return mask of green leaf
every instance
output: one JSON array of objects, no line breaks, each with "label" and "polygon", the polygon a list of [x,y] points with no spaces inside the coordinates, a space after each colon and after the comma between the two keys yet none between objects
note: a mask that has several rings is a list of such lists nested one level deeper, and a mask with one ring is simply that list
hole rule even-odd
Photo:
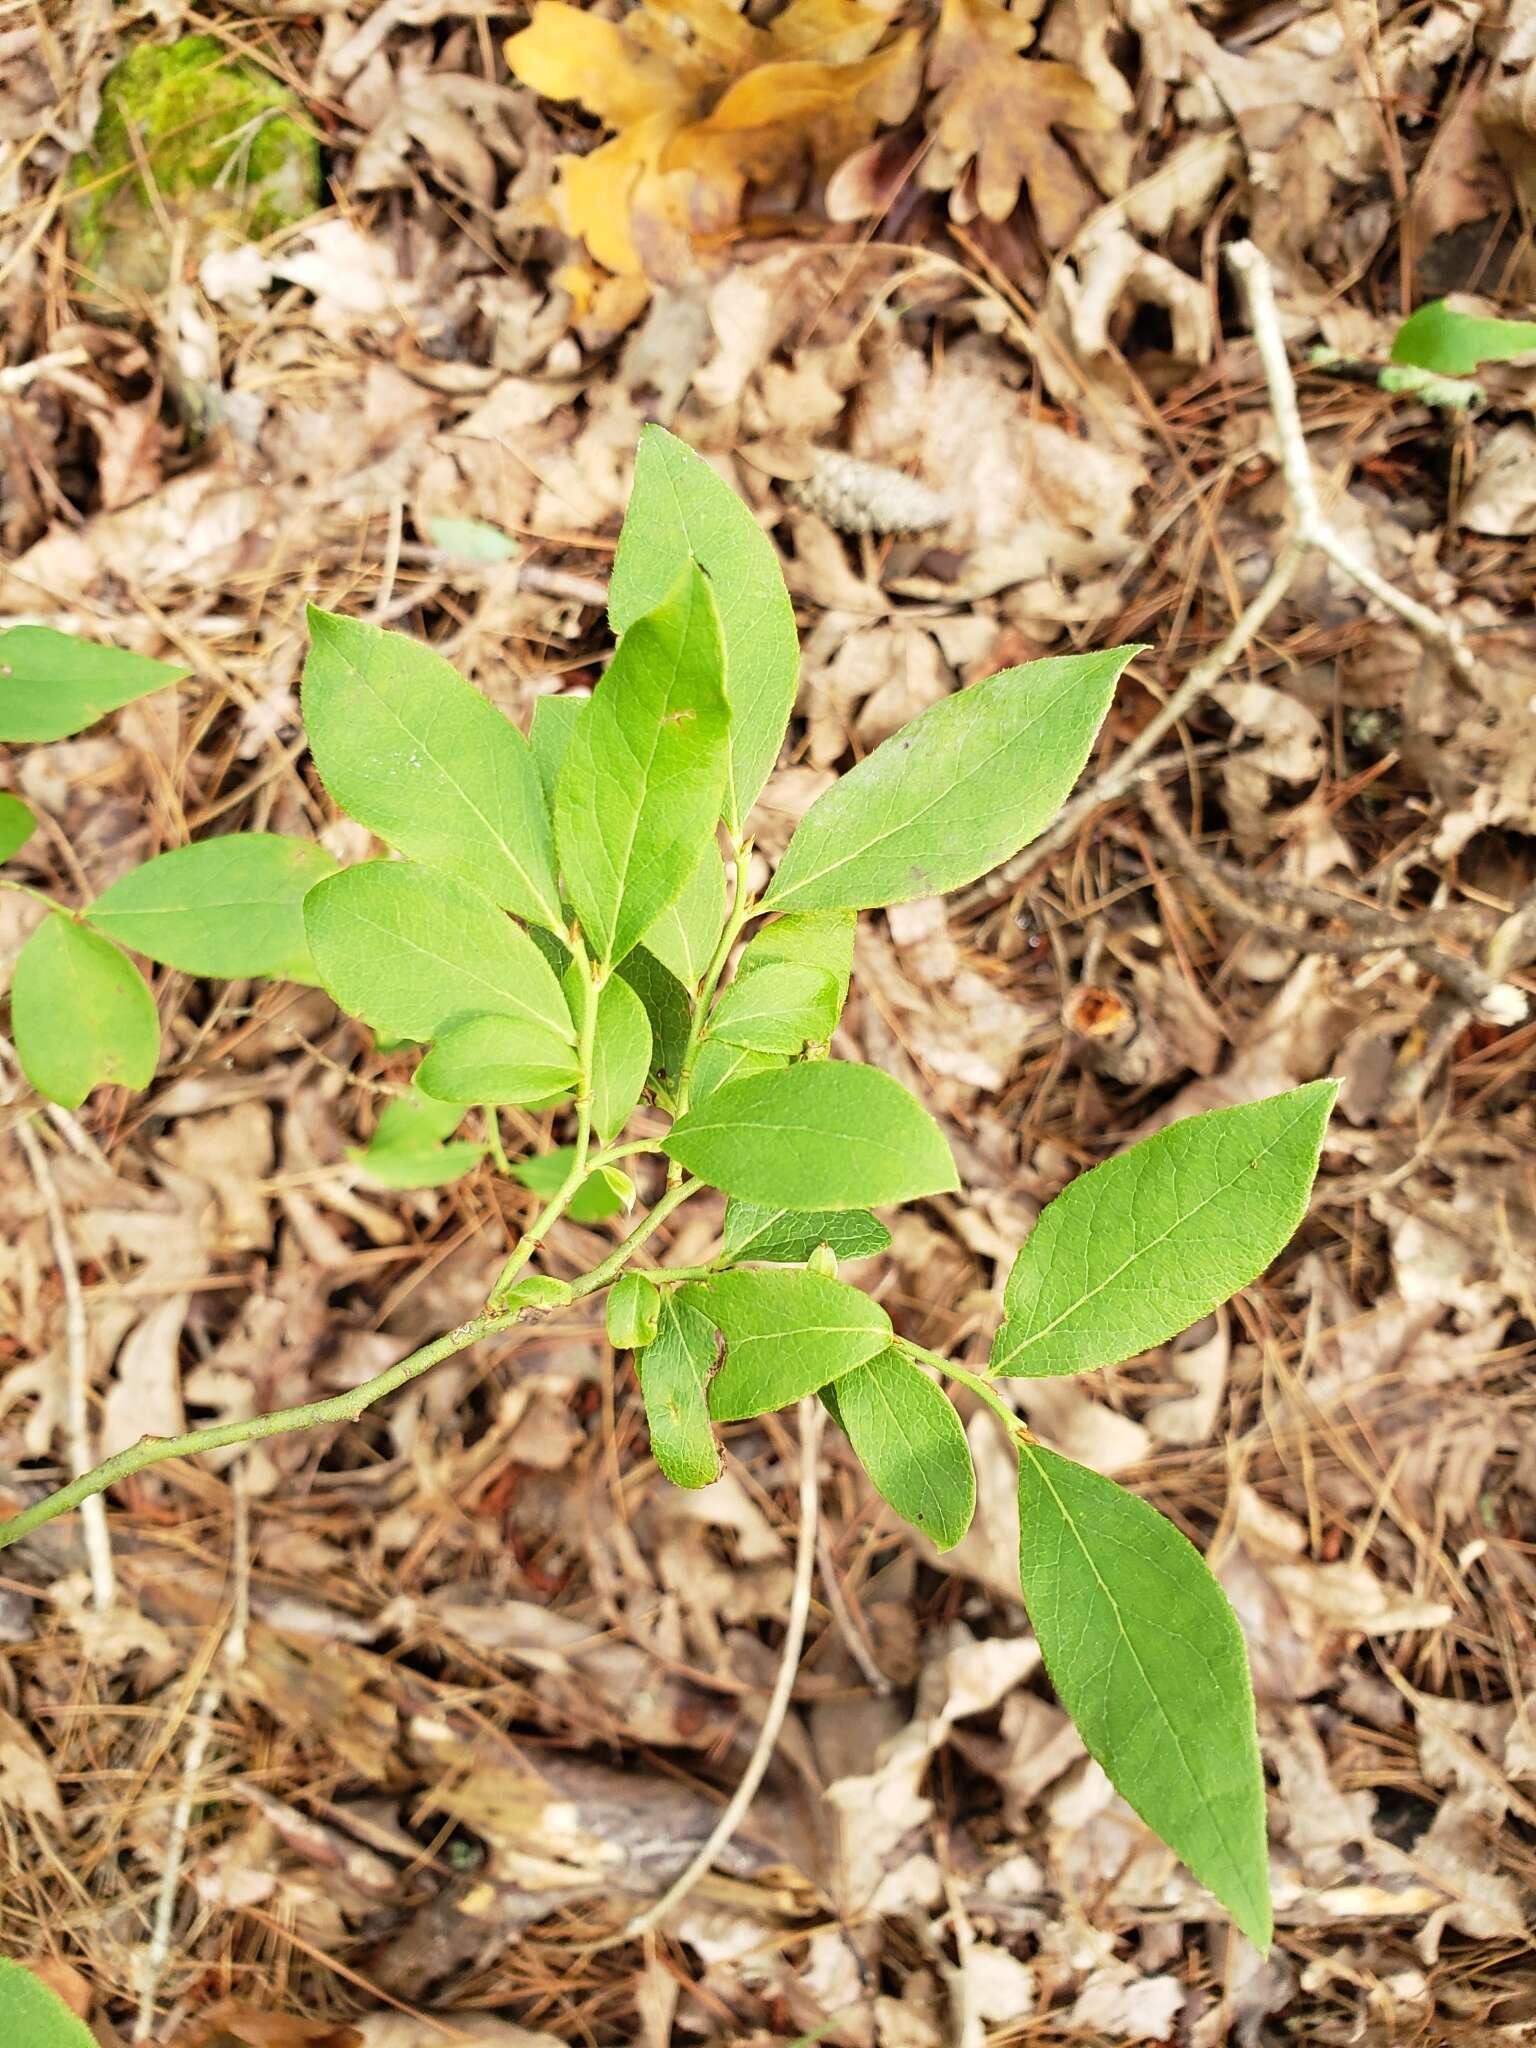
[{"label": "green leaf", "polygon": [[595,955],[604,965],[623,959],[684,887],[713,833],[725,771],[729,714],[722,686],[719,628],[710,586],[690,563],[661,604],[630,625],[570,740],[555,796],[555,830],[561,868],[573,908]]},{"label": "green leaf", "polygon": [[840,1281],[798,1268],[729,1271],[683,1289],[680,1298],[701,1311],[725,1338],[725,1358],[707,1389],[710,1414],[718,1421],[740,1420],[782,1407],[862,1365],[892,1341],[887,1313],[863,1292]]},{"label": "green leaf", "polygon": [[552,819],[559,775],[573,734],[590,701],[587,697],[545,695],[535,699],[530,729],[529,741],[549,812]]},{"label": "green leaf", "polygon": [[653,1343],[658,1333],[661,1296],[656,1284],[642,1273],[630,1270],[620,1275],[609,1289],[606,1305],[606,1331],[610,1344],[617,1350],[640,1350]]},{"label": "green leaf", "polygon": [[1443,299],[1421,306],[1398,328],[1391,351],[1392,361],[1452,377],[1470,376],[1482,363],[1502,361],[1536,352],[1536,323],[1480,317],[1454,311]]},{"label": "green leaf", "polygon": [[627,981],[615,974],[605,982],[599,993],[593,1052],[592,1095],[592,1124],[599,1138],[607,1142],[617,1135],[638,1104],[647,1082],[652,1054],[652,1031],[643,1001]]},{"label": "green leaf", "polygon": [[731,1198],[726,1205],[722,1239],[724,1256],[731,1262],[803,1263],[819,1245],[826,1244],[839,1258],[859,1258],[876,1254],[890,1245],[890,1234],[876,1218],[864,1210],[801,1212]]},{"label": "green leaf", "polygon": [[690,558],[709,576],[717,598],[724,655],[726,693],[731,707],[730,764],[723,811],[729,828],[738,831],[765,783],[783,741],[798,685],[799,649],[793,610],[775,550],[747,507],[686,444],[654,425],[642,431],[633,487],[610,582],[609,611],[614,633],[622,634],[663,600]]},{"label": "green leaf", "polygon": [[655,1461],[668,1481],[691,1490],[712,1484],[719,1476],[722,1459],[711,1425],[705,1390],[719,1350],[714,1326],[697,1307],[675,1294],[661,1300],[656,1339],[635,1358]]},{"label": "green leaf", "polygon": [[448,1027],[439,1036],[418,1071],[417,1084],[428,1097],[455,1104],[535,1105],[566,1094],[579,1080],[578,1063],[572,1048],[547,1028],[523,1018],[492,1014],[467,1018]]},{"label": "green leaf", "polygon": [[711,840],[676,901],[668,907],[644,935],[644,944],[690,991],[696,989],[711,960],[722,933],[726,906],[726,876],[718,846]]},{"label": "green leaf", "polygon": [[391,1098],[382,1109],[373,1135],[366,1146],[347,1148],[347,1158],[383,1186],[403,1190],[435,1187],[455,1181],[474,1169],[485,1155],[486,1146],[465,1141],[443,1144],[463,1119],[465,1104],[429,1099],[414,1084],[410,1096]]},{"label": "green leaf", "polygon": [[652,1043],[650,1076],[657,1099],[666,1107],[673,1102],[691,1027],[691,1002],[685,987],[645,947],[639,946],[618,966],[617,973],[639,996],[650,1024]]},{"label": "green leaf", "polygon": [[98,2048],[95,2036],[62,2000],[34,1974],[16,1962],[0,1957],[0,2038],[12,2048]]},{"label": "green leaf", "polygon": [[93,926],[121,944],[186,973],[228,979],[267,975],[306,981],[314,979],[301,908],[308,889],[337,870],[334,858],[314,842],[261,833],[228,835],[168,851],[125,874],[91,905],[86,915]]},{"label": "green leaf", "polygon": [[[618,1168],[606,1167],[587,1175],[565,1211],[572,1221],[581,1224],[603,1221],[628,1209],[634,1198],[634,1184]],[[564,1183],[574,1157],[574,1147],[567,1144],[519,1163],[512,1168],[514,1178],[545,1200],[556,1194]]]},{"label": "green leaf", "polygon": [[1201,1318],[1258,1275],[1282,1249],[1304,1218],[1337,1082],[1325,1079],[1273,1098],[1180,1121],[1081,1176],[1048,1205],[1016,1259],[1005,1289],[1005,1319],[994,1342],[991,1370],[1002,1374],[1049,1377],[1117,1364],[1169,1339]]},{"label": "green leaf", "polygon": [[78,639],[43,626],[17,626],[0,633],[0,741],[21,743],[53,741],[79,733],[113,710],[184,679],[191,671],[118,649]]},{"label": "green leaf", "polygon": [[976,1503],[975,1473],[964,1429],[950,1399],[908,1356],[894,1344],[829,1388],[834,1414],[879,1493],[897,1513],[929,1537],[940,1551],[954,1547],[967,1532]]},{"label": "green leaf", "polygon": [[857,915],[852,909],[795,913],[779,916],[761,928],[744,949],[735,975],[738,981],[765,965],[780,962],[819,969],[832,976],[837,988],[836,1014],[840,1012],[847,998],[853,963]]},{"label": "green leaf", "polygon": [[495,565],[513,558],[519,552],[518,544],[500,529],[481,520],[430,516],[425,523],[431,544],[462,561],[483,565]]},{"label": "green leaf", "polygon": [[522,1018],[574,1044],[574,1033],[558,981],[530,937],[484,898],[445,873],[410,862],[379,860],[349,868],[319,883],[305,898],[303,919],[319,980],[342,1008],[392,1038],[431,1041],[452,1022],[485,1013]]},{"label": "green leaf", "polygon": [[97,1084],[114,1084],[142,1090],[152,1080],[159,1058],[159,1023],[154,1001],[141,975],[118,948],[63,913],[53,913],[31,934],[16,960],[11,993],[12,1033],[25,1077],[40,1094],[66,1108],[75,1110]]},{"label": "green leaf", "polygon": [[7,792],[0,792],[0,861],[7,861],[15,855],[31,836],[37,825],[36,816],[25,802]]},{"label": "green leaf", "polygon": [[801,910],[876,907],[944,893],[973,881],[1033,840],[1056,815],[1087,759],[1122,670],[1141,648],[1130,646],[1099,653],[1055,657],[1009,669],[933,705],[888,739],[818,798],[800,822],[764,899],[764,908]]},{"label": "green leaf", "polygon": [[705,1039],[698,1049],[694,1065],[690,1094],[691,1103],[696,1108],[720,1087],[736,1079],[781,1068],[787,1063],[781,1056],[754,1051],[713,1039]]},{"label": "green leaf", "polygon": [[338,805],[380,838],[410,856],[455,877],[520,917],[557,928],[562,924],[549,820],[532,754],[517,729],[431,648],[409,636],[310,608],[312,644],[303,675],[302,708],[307,736],[320,777]]},{"label": "green leaf", "polygon": [[743,979],[739,978],[723,991],[710,1014],[708,1030],[711,1037],[752,1050],[788,1055],[800,1052],[808,1042],[825,1042],[835,1026],[838,1007],[837,983],[821,969],[771,961]]},{"label": "green leaf", "polygon": [[895,1080],[875,1068],[818,1060],[728,1082],[672,1126],[662,1148],[687,1169],[731,1195],[799,1210],[858,1208],[905,1201],[959,1187],[948,1145],[935,1122]]},{"label": "green leaf", "polygon": [[1024,1597],[1050,1679],[1091,1753],[1123,1797],[1229,1910],[1245,1934],[1263,1950],[1271,1940],[1264,1792],[1252,1690],[1241,1629],[1220,1587],[1195,1548],[1155,1509],[1096,1473],[1035,1444],[1020,1448],[1020,1576]]}]

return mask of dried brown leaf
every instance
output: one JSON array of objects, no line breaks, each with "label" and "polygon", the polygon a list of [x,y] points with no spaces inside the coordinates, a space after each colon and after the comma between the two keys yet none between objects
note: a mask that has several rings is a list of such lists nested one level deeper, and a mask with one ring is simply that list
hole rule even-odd
[{"label": "dried brown leaf", "polygon": [[[1000,0],[944,0],[929,60],[928,81],[937,90],[931,125],[940,146],[937,163],[931,158],[923,176],[931,184],[952,184],[956,174],[974,165],[974,206],[985,219],[1000,223],[1014,213],[1022,189],[1028,191],[1043,242],[1053,250],[1066,244],[1088,216],[1098,197],[1052,129],[1103,134],[1118,121],[1080,71],[1064,63],[1026,58],[1018,54],[1034,37],[1033,16],[1012,11]],[[961,187],[952,198],[952,208],[962,218],[969,209]]]},{"label": "dried brown leaf", "polygon": [[49,1827],[61,1830],[65,1827],[65,1816],[56,1781],[42,1750],[22,1723],[0,1708],[0,1808],[6,1807],[47,1823]]}]

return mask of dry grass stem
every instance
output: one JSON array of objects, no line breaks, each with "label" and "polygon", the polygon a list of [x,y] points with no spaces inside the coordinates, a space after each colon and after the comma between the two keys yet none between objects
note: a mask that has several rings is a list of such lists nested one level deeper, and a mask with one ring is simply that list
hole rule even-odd
[{"label": "dry grass stem", "polygon": [[[16,1135],[44,1206],[65,1307],[65,1327],[68,1449],[71,1469],[76,1479],[83,1478],[95,1465],[90,1414],[90,1354],[88,1313],[67,1221],[43,1144],[25,1119],[16,1125]],[[116,1596],[116,1578],[105,1503],[98,1494],[82,1502],[82,1524],[93,1603],[103,1613],[113,1606]]]},{"label": "dry grass stem", "polygon": [[819,1515],[820,1451],[824,1412],[814,1395],[801,1399],[797,1411],[799,1446],[799,1512],[793,1585],[777,1674],[750,1757],[738,1783],[705,1842],[661,1897],[628,1923],[616,1941],[637,1941],[663,1924],[708,1873],[745,1818],[771,1762],[789,1707],[805,1641],[815,1572]]}]

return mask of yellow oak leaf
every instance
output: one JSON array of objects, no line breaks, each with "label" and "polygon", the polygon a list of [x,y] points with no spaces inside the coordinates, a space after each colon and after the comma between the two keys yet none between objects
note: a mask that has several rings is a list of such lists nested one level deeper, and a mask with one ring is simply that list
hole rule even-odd
[{"label": "yellow oak leaf", "polygon": [[595,260],[617,275],[637,275],[643,267],[634,240],[632,214],[638,196],[649,190],[652,211],[664,211],[659,190],[662,153],[679,127],[675,116],[665,111],[649,115],[584,157],[564,154],[556,159],[559,180],[552,196],[557,217],[566,231],[582,240]]},{"label": "yellow oak leaf", "polygon": [[874,51],[897,9],[860,4],[858,0],[795,0],[776,17],[767,32],[778,58],[810,60],[833,65],[852,64]]},{"label": "yellow oak leaf", "polygon": [[[1034,38],[1034,19],[1012,11],[1000,0],[943,0],[927,75],[937,94],[929,123],[938,145],[924,170],[925,181],[935,188],[953,184],[968,166],[974,166],[974,206],[987,220],[1004,221],[1015,211],[1022,187],[1029,195],[1043,242],[1052,250],[1067,243],[1099,200],[1082,171],[1051,130],[1102,132],[1115,127],[1118,116],[1101,102],[1089,81],[1070,64],[1025,58],[1018,53]],[[963,213],[966,200],[957,192],[951,210]]]},{"label": "yellow oak leaf", "polygon": [[860,62],[829,64],[796,61],[760,65],[729,88],[706,119],[678,129],[661,158],[665,169],[690,169],[719,204],[714,220],[699,216],[696,233],[717,233],[738,216],[748,188],[791,198],[807,162],[818,176],[826,176],[884,121],[900,119],[909,105],[918,38],[911,31],[884,50]]},{"label": "yellow oak leaf", "polygon": [[508,39],[505,56],[516,78],[548,99],[575,100],[610,128],[623,129],[653,116],[686,109],[695,90],[677,65],[649,52],[624,28],[560,0],[538,0],[529,27]]},{"label": "yellow oak leaf", "polygon": [[919,88],[921,31],[909,30],[883,45],[896,6],[867,0],[794,0],[764,29],[744,17],[740,0],[644,0],[616,24],[558,0],[535,0],[529,27],[509,39],[505,52],[514,77],[550,99],[574,100],[614,134],[589,153],[558,156],[549,211],[598,264],[619,276],[669,279],[687,270],[693,248],[729,236],[754,201],[785,211],[882,125],[905,119]]}]

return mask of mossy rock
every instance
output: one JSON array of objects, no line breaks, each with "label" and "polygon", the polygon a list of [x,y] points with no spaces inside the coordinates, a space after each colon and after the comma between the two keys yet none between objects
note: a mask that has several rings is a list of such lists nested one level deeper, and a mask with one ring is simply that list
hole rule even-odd
[{"label": "mossy rock", "polygon": [[[107,77],[92,148],[73,160],[69,179],[77,194],[68,207],[70,252],[89,279],[109,288],[156,292],[168,283],[178,242],[194,262],[212,246],[254,241],[310,216],[321,202],[318,142],[305,126],[295,97],[260,71],[233,59],[224,43],[210,36],[188,36],[168,45],[139,45]],[[154,191],[146,189],[145,163]]]}]

